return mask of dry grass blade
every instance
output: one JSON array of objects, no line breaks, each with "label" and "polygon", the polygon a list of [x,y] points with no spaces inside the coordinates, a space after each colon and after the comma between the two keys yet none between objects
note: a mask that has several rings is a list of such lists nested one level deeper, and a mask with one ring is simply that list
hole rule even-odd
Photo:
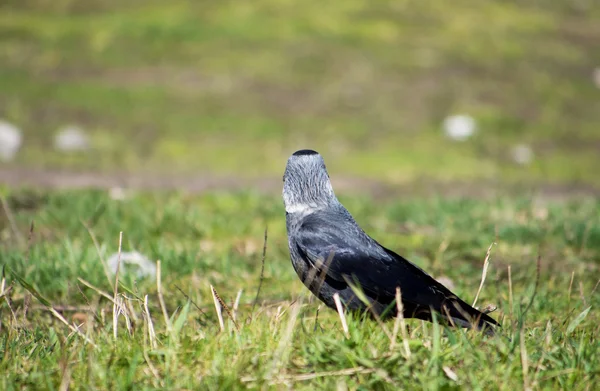
[{"label": "dry grass blade", "polygon": [[568,304],[567,308],[569,309],[570,308],[570,304],[572,291],[573,282],[574,282],[575,271],[574,270],[571,274],[571,277],[568,289]]},{"label": "dry grass blade", "polygon": [[133,330],[132,323],[130,317],[130,311],[128,310],[128,306],[125,304],[127,300],[125,300],[121,297],[120,299],[119,297],[120,310],[125,319],[126,323],[126,327],[129,335],[132,336],[133,334]]},{"label": "dry grass blade", "polygon": [[408,338],[408,334],[405,320],[403,314],[403,305],[401,297],[401,291],[398,286],[396,289],[396,297],[395,295],[396,303],[397,315],[394,327],[392,341],[390,345],[390,351],[394,348],[397,336],[398,330],[400,329],[402,334],[403,344],[406,359],[407,357],[408,359],[411,355]]},{"label": "dry grass blade", "polygon": [[148,305],[148,295],[144,295],[144,301],[143,306],[144,310],[143,314],[147,324],[148,332],[148,336],[150,340],[152,348],[155,349],[157,348],[157,343],[155,331],[149,310]]},{"label": "dry grass blade", "polygon": [[[331,251],[322,268],[320,271],[319,276],[319,283],[317,291],[320,291],[320,289],[325,279],[327,272],[333,260],[335,253],[335,251]],[[316,277],[317,270],[319,269],[314,269],[316,273],[312,275],[311,280],[311,285]],[[309,272],[309,276],[310,278],[310,274]]]},{"label": "dry grass blade", "polygon": [[263,282],[264,278],[264,271],[266,256],[267,247],[268,231],[267,227],[265,227],[264,236],[264,240],[262,256],[261,265],[261,269],[259,281],[259,286],[258,286],[255,298],[253,302],[252,308],[250,314],[250,318],[254,312],[255,307],[258,301]]},{"label": "dry grass blade", "polygon": [[164,381],[162,381],[160,374],[155,366],[150,359],[148,353],[144,348],[143,353],[144,359],[147,364],[150,371],[158,383],[158,388],[164,389]]},{"label": "dry grass blade", "polygon": [[[480,315],[476,316],[472,316],[468,313],[465,310],[457,301],[451,301],[452,306],[459,312],[466,321],[470,324],[470,328],[474,330],[483,330],[489,333],[493,334],[492,328],[482,327],[480,325],[480,321],[481,317]],[[448,310],[447,314],[449,317],[448,321],[450,321],[453,327],[457,327],[456,326],[455,322],[450,315],[449,310]]]},{"label": "dry grass blade", "polygon": [[584,289],[583,284],[580,280],[579,285],[580,297],[583,303],[583,306],[586,307],[588,306],[587,301],[584,293]]},{"label": "dry grass blade", "polygon": [[[30,226],[30,228],[27,242],[26,253],[24,263],[26,265],[30,264],[29,263],[31,253],[31,249],[33,241],[34,231],[34,222],[32,219]],[[31,294],[25,297],[22,313],[23,321],[26,322],[27,318],[28,309],[29,309]]]},{"label": "dry grass blade", "polygon": [[82,278],[78,277],[78,281],[79,281],[84,285],[100,294],[102,296],[109,300],[113,303],[115,303],[115,299],[106,292],[96,287]]},{"label": "dry grass blade", "polygon": [[64,367],[62,371],[61,382],[59,387],[59,391],[68,391],[71,381],[71,369],[68,364],[68,361],[61,366],[65,366]]},{"label": "dry grass blade", "polygon": [[[9,295],[12,290],[12,286],[7,288],[6,287],[5,270],[3,266],[2,271],[2,278],[0,284],[0,298],[4,297],[4,298],[16,324],[17,320],[16,314],[12,308],[11,301]],[[24,262],[25,266],[29,264],[30,254],[34,230],[34,223],[32,220],[30,227],[26,250],[26,253]],[[26,300],[23,312],[23,317],[25,320],[29,304]],[[10,211],[7,205],[3,203],[5,210],[6,216],[10,219],[9,215]]]},{"label": "dry grass blade", "polygon": [[[107,279],[111,285],[112,287],[113,282],[111,278],[111,274],[108,266],[105,259],[102,256],[100,246],[95,235],[87,223],[86,224],[83,220],[79,220],[84,227],[88,233],[94,245],[99,258],[103,266],[103,268],[105,275]],[[114,285],[113,288],[114,290]]]},{"label": "dry grass blade", "polygon": [[14,236],[16,238],[20,245],[24,245],[24,240],[22,235],[19,230],[13,215],[5,198],[0,194],[0,202],[3,208],[5,215],[6,216]]},{"label": "dry grass blade", "polygon": [[120,312],[118,301],[117,302],[118,289],[119,273],[121,264],[121,260],[122,242],[123,232],[121,231],[119,235],[118,255],[117,270],[116,268],[113,301],[113,337],[115,341],[117,340],[118,320],[118,316]]},{"label": "dry grass blade", "polygon": [[[314,287],[317,292],[320,291],[321,286],[325,279],[327,271],[330,265],[333,260],[334,255],[334,251],[331,251],[326,261],[320,264],[321,268],[315,267],[311,268],[307,274],[303,282],[307,287]],[[316,286],[313,286],[318,275],[319,279]]]},{"label": "dry grass blade", "polygon": [[524,311],[523,311],[521,320],[522,319],[524,319],[526,315],[531,308],[535,299],[538,290],[540,278],[541,270],[541,255],[538,255],[536,265],[536,277],[534,289],[531,299]]},{"label": "dry grass blade", "polygon": [[6,281],[4,273],[4,269],[3,267],[2,274],[2,278],[0,284],[0,298],[4,298],[11,313],[13,317],[13,321],[17,324],[17,318],[15,313],[12,307],[11,302],[9,297],[9,293],[12,291],[12,287],[6,288]]},{"label": "dry grass blade", "polygon": [[[560,371],[551,372],[551,374],[540,378],[540,382],[544,382],[554,378],[557,378],[564,375],[570,375],[570,374],[578,372],[579,370],[575,368],[567,368],[569,369],[558,370]],[[593,388],[587,388],[586,391],[588,391],[592,389]]]},{"label": "dry grass blade", "polygon": [[[54,309],[61,312],[87,312],[94,313],[94,308],[90,305],[84,305],[80,306],[72,305],[54,305]],[[46,306],[42,304],[37,305],[32,305],[30,309],[33,311],[46,310]]]},{"label": "dry grass blade", "polygon": [[599,279],[592,290],[590,294],[590,297],[593,297],[594,294],[600,284],[600,279]]},{"label": "dry grass blade", "polygon": [[539,387],[537,382],[540,374],[542,370],[543,363],[546,357],[546,352],[550,351],[550,346],[552,339],[552,326],[551,321],[548,321],[546,325],[545,336],[544,348],[538,362],[537,361],[536,370],[533,377],[533,381],[531,387],[534,389]]},{"label": "dry grass blade", "polygon": [[449,309],[446,305],[442,305],[442,307],[443,311],[446,316],[446,319],[454,329],[455,327],[456,329],[456,325],[454,320],[450,313]]},{"label": "dry grass blade", "polygon": [[459,380],[457,375],[453,370],[446,366],[443,366],[442,368],[447,377],[455,382],[459,382],[457,381]]},{"label": "dry grass blade", "polygon": [[526,348],[525,343],[525,338],[524,331],[525,330],[521,329],[520,334],[520,351],[522,368],[523,378],[523,384],[524,390],[530,390],[528,375],[529,369],[528,357]]},{"label": "dry grass blade", "polygon": [[344,334],[348,339],[349,337],[349,332],[348,327],[344,313],[344,310],[338,293],[335,293],[333,296],[337,311],[340,318]]},{"label": "dry grass blade", "polygon": [[10,291],[10,289],[6,290],[6,293],[5,291],[6,281],[4,273],[4,269],[3,267],[2,273],[2,277],[0,281],[0,298],[2,297]]},{"label": "dry grass blade", "polygon": [[48,306],[48,310],[58,319],[63,323],[68,326],[71,331],[77,334],[83,338],[83,339],[94,347],[96,348],[97,346],[89,337],[84,334],[77,328],[71,324],[59,313],[53,308]]},{"label": "dry grass blade", "polygon": [[161,381],[161,377],[158,371],[150,359],[148,352],[144,348],[143,353],[144,359],[146,362],[152,374],[157,381],[158,379],[159,385],[162,387],[160,388],[164,387],[164,383]]},{"label": "dry grass blade", "polygon": [[94,347],[98,347],[90,338],[81,332],[78,328],[71,324],[52,306],[50,302],[39,293],[35,288],[19,275],[10,270],[11,273],[16,280],[31,294],[47,308],[51,313],[55,317],[64,324],[74,333],[78,335],[84,339],[88,343]]},{"label": "dry grass blade", "polygon": [[287,325],[282,335],[277,348],[273,356],[273,360],[269,371],[268,370],[267,379],[272,379],[274,374],[278,371],[283,360],[286,352],[290,347],[294,329],[295,323],[298,317],[300,310],[302,306],[302,295],[299,300],[292,305],[290,313],[290,317]]},{"label": "dry grass blade", "polygon": [[31,247],[33,242],[34,230],[34,222],[32,219],[30,226],[29,234],[28,235],[26,253],[25,260],[25,264],[28,264],[30,259],[30,255]]},{"label": "dry grass blade", "polygon": [[54,316],[60,321],[68,327],[72,332],[77,334],[94,347],[96,348],[97,346],[90,338],[81,332],[78,328],[71,324],[57,311],[51,306],[47,306],[47,308],[52,314]]},{"label": "dry grass blade", "polygon": [[508,275],[509,295],[509,309],[511,318],[512,320],[513,314],[513,295],[512,280],[511,265],[508,265]]},{"label": "dry grass blade", "polygon": [[[313,379],[325,377],[346,376],[361,374],[367,374],[375,372],[377,369],[369,368],[363,368],[365,367],[358,367],[350,368],[334,371],[311,373],[297,375],[281,376],[274,379],[269,382],[269,385],[275,385],[290,382],[311,380]],[[255,382],[259,380],[258,378],[246,376],[241,378],[240,380],[245,383]]]},{"label": "dry grass blade", "polygon": [[352,282],[349,278],[345,278],[345,281],[359,300],[361,300],[378,324],[390,341],[391,344],[393,338],[392,334],[385,325],[378,313],[374,310],[372,304],[362,290],[359,284]]},{"label": "dry grass blade", "polygon": [[162,293],[161,267],[161,263],[159,259],[156,263],[156,271],[157,293],[158,297],[160,306],[164,317],[168,333],[171,333],[172,329],[172,326],[170,318],[166,308]]},{"label": "dry grass blade", "polygon": [[[236,331],[240,330],[238,325],[231,311],[225,303],[218,294],[215,288],[211,285],[210,284],[212,294],[215,301],[215,305],[217,308],[217,301],[221,308],[225,310],[225,311],[232,321],[235,327]],[[224,331],[224,323],[222,317],[222,313],[219,318],[219,322],[221,327],[221,330]],[[217,312],[219,315],[220,311],[218,308]]]},{"label": "dry grass blade", "polygon": [[475,307],[486,278],[487,272],[489,265],[489,260],[491,253],[492,246],[496,243],[492,243],[489,247],[486,253],[483,266],[482,273],[481,281],[477,292],[474,300],[472,306]]},{"label": "dry grass blade", "polygon": [[196,302],[189,297],[179,286],[175,286],[177,290],[179,290],[182,295],[189,301],[190,301],[195,308],[203,315],[205,319],[208,319],[208,316],[204,310],[199,306],[198,306]]},{"label": "dry grass blade", "polygon": [[239,305],[243,291],[243,289],[240,289],[237,294],[233,306],[232,310],[233,320],[236,321],[237,319],[237,312],[239,308]]},{"label": "dry grass blade", "polygon": [[222,307],[221,303],[217,297],[216,292],[213,286],[211,284],[210,286],[211,292],[213,299],[218,319],[221,332],[225,331],[224,321],[223,318],[221,309]]},{"label": "dry grass blade", "polygon": [[139,320],[139,318],[133,307],[132,300],[130,299],[124,301],[124,305],[125,305],[128,315],[133,319],[134,323],[137,323]]},{"label": "dry grass blade", "polygon": [[315,316],[315,320],[314,325],[313,332],[316,332],[318,326],[319,312],[320,314],[321,305],[318,305],[316,311]]}]

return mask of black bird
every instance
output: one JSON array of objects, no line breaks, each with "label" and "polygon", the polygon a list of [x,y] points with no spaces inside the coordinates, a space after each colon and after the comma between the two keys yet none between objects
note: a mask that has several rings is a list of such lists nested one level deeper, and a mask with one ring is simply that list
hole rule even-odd
[{"label": "black bird", "polygon": [[[379,244],[362,230],[351,215],[335,196],[323,158],[314,150],[299,150],[289,157],[283,179],[283,198],[286,211],[286,222],[290,255],[293,266],[299,277],[309,290],[328,306],[335,309],[334,294],[338,293],[345,308],[351,311],[368,311],[382,317],[396,316],[397,312],[395,303],[396,289],[400,287],[404,317],[432,321],[432,312],[436,312],[438,319],[446,320],[450,325],[468,328],[476,328],[491,333],[493,327],[499,325],[494,319],[470,306],[424,271],[401,256]],[[362,301],[355,292],[358,287],[363,293]],[[364,304],[365,296],[369,304]]]}]

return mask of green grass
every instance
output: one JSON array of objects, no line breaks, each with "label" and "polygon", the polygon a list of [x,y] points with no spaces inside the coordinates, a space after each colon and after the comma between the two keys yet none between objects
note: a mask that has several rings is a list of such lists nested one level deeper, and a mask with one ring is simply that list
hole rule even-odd
[{"label": "green grass", "polygon": [[[311,147],[330,157],[332,172],[348,175],[363,175],[394,183],[426,178],[436,181],[465,181],[540,182],[600,185],[597,174],[600,114],[599,91],[592,81],[593,70],[600,62],[598,21],[600,9],[587,1],[542,4],[537,1],[428,2],[414,1],[373,2],[364,0],[336,1],[325,5],[319,1],[256,0],[250,3],[194,1],[73,1],[8,0],[0,8],[0,115],[23,128],[26,142],[14,165],[85,170],[211,173],[241,176],[280,176],[282,161],[296,149]],[[91,134],[93,152],[68,156],[52,150],[52,135],[61,125],[78,124]],[[441,133],[440,124],[445,115],[464,112],[476,117],[481,131],[471,140],[462,144],[449,142]],[[512,163],[509,150],[518,143],[530,144],[536,157],[527,168]]]},{"label": "green grass", "polygon": [[[0,5],[0,116],[24,129],[24,146],[7,170],[29,168],[138,173],[159,179],[175,175],[280,178],[286,157],[297,148],[315,148],[323,154],[333,178],[369,178],[420,192],[431,183],[467,183],[466,190],[489,184],[497,198],[482,200],[434,197],[385,200],[348,196],[341,198],[367,232],[434,275],[452,280],[455,292],[471,303],[478,289],[485,252],[492,242],[491,264],[478,305],[495,304],[502,329],[492,337],[408,319],[408,336],[389,337],[395,325],[348,315],[349,335],[344,336],[338,314],[319,305],[298,280],[289,261],[283,208],[280,198],[251,192],[171,193],[134,193],[119,202],[100,190],[48,192],[0,189],[0,263],[3,267],[0,317],[0,389],[232,389],[248,387],[310,389],[597,389],[598,385],[600,202],[594,199],[552,200],[503,194],[502,188],[536,188],[540,184],[598,187],[599,91],[591,76],[600,62],[600,9],[591,2],[487,1],[340,1],[332,2],[271,0],[237,1],[75,1],[7,0]],[[107,276],[103,262],[117,251],[121,231],[123,251],[136,250],[161,263],[163,311],[156,282],[125,270],[119,275],[118,298],[128,304],[114,331],[112,303],[114,276]],[[92,149],[85,153],[64,154],[51,149],[54,131],[72,123],[90,133]],[[477,119],[479,131],[467,142],[450,142],[440,132],[442,118],[454,113],[468,113]],[[229,307],[242,290],[236,326],[227,315],[221,332],[210,290],[212,284]],[[530,144],[536,157],[528,167],[513,163],[509,151],[518,143]],[[268,226],[267,254],[261,286],[263,234]],[[142,303],[145,297],[156,336],[151,336]]]},{"label": "green grass", "polygon": [[[363,227],[379,241],[402,254],[437,277],[446,276],[455,283],[454,291],[471,303],[481,278],[481,268],[488,246],[493,242],[490,268],[478,305],[493,304],[499,308],[492,315],[504,325],[494,338],[408,319],[408,356],[401,335],[391,342],[384,329],[392,332],[394,321],[381,326],[372,320],[348,316],[349,336],[345,338],[336,312],[322,308],[316,320],[318,306],[298,280],[289,261],[283,209],[279,198],[251,193],[214,193],[198,196],[171,193],[135,194],[120,202],[101,191],[38,193],[5,189],[2,195],[13,222],[0,212],[0,259],[4,266],[5,292],[0,303],[0,389],[59,389],[61,384],[76,389],[225,389],[275,384],[275,388],[330,389],[346,385],[350,389],[557,389],[592,390],[598,385],[599,294],[597,288],[600,251],[600,203],[596,200],[549,202],[539,199],[501,197],[484,201],[432,198],[391,201],[354,197],[341,198]],[[168,328],[160,306],[156,282],[125,272],[119,278],[119,297],[132,305],[126,310],[134,325],[130,334],[121,315],[116,342],[113,338],[112,303],[80,282],[80,278],[112,296],[114,280],[106,278],[101,260],[118,250],[119,231],[123,231],[123,251],[137,250],[162,263],[162,293],[172,329]],[[233,322],[225,315],[225,331],[220,331],[210,292],[211,284],[230,307],[238,291],[243,290],[237,316],[240,332],[236,332]],[[92,346],[49,313],[36,296],[51,303],[69,322],[86,323],[80,329],[97,347]],[[256,309],[252,306],[260,281],[264,227],[268,226],[268,244],[262,288]],[[156,346],[152,346],[140,301],[146,295],[156,335]],[[35,221],[34,235],[27,246],[30,221]],[[535,268],[538,253],[541,257],[539,275]],[[90,231],[99,244],[96,250]],[[512,286],[509,290],[509,265]]]}]

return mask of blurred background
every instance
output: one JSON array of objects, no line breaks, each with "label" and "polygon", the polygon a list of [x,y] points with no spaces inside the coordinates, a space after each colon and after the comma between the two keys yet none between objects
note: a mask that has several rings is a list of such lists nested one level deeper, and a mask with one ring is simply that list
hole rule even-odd
[{"label": "blurred background", "polygon": [[583,191],[595,193],[600,187],[600,11],[597,0],[543,2],[535,0],[458,1],[274,0],[231,1],[75,0],[3,0],[0,6],[0,185],[37,184],[46,186],[123,185],[158,188],[189,188],[251,186],[279,187],[286,159],[296,149],[311,148],[323,153],[334,180],[356,188],[371,187],[464,189],[466,195],[485,187],[527,187],[562,192]]}]

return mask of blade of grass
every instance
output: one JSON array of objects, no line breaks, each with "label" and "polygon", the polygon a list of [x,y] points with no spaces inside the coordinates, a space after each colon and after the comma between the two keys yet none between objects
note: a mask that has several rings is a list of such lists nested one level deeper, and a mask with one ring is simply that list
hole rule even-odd
[{"label": "blade of grass", "polygon": [[9,269],[13,277],[30,293],[39,301],[60,321],[67,326],[70,330],[78,335],[95,348],[98,346],[92,340],[84,334],[77,328],[69,323],[59,312],[54,309],[50,301],[45,298],[30,284],[24,279],[20,276]]},{"label": "blade of grass", "polygon": [[267,227],[265,227],[264,234],[264,240],[262,256],[261,263],[261,268],[259,280],[259,284],[257,290],[250,313],[250,318],[254,312],[255,307],[258,301],[263,282],[264,278],[264,271],[266,256],[267,247],[268,231]]},{"label": "blade of grass", "polygon": [[400,287],[396,287],[396,297],[395,295],[396,302],[397,314],[392,342],[390,345],[390,350],[392,350],[395,344],[396,338],[397,338],[398,328],[400,328],[402,335],[405,357],[408,359],[411,355],[409,344],[409,338],[403,313],[403,306]]},{"label": "blade of grass", "polygon": [[115,342],[117,341],[118,325],[118,317],[120,310],[117,298],[118,292],[120,265],[121,267],[121,257],[122,243],[123,233],[122,230],[119,234],[118,255],[117,270],[116,268],[115,277],[114,289],[113,300],[113,337]]},{"label": "blade of grass", "polygon": [[217,316],[218,319],[221,332],[225,332],[224,320],[223,320],[221,303],[218,299],[216,295],[216,291],[212,285],[210,285],[211,292],[213,299]]},{"label": "blade of grass", "polygon": [[234,318],[232,313],[231,311],[226,304],[221,298],[214,287],[211,284],[211,289],[213,296],[219,303],[222,309],[224,309],[227,314],[232,321],[237,332],[241,331],[240,330],[238,325]]},{"label": "blade of grass", "polygon": [[472,305],[474,308],[476,304],[484,284],[490,262],[489,261],[491,253],[492,246],[496,243],[492,242],[489,247],[486,253],[482,270],[482,274],[480,284]]},{"label": "blade of grass", "polygon": [[156,271],[157,293],[159,302],[165,321],[165,323],[167,328],[167,332],[170,334],[172,330],[172,326],[171,321],[166,308],[162,293],[161,265],[160,259],[156,261]]},{"label": "blade of grass", "polygon": [[344,313],[344,310],[338,293],[335,293],[333,296],[337,311],[340,318],[344,334],[346,338],[349,338],[349,332],[348,327]]}]

